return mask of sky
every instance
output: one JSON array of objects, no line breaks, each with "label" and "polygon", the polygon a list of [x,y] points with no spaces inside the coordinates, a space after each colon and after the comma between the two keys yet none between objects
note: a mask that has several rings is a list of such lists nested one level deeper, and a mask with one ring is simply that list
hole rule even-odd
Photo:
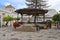
[{"label": "sky", "polygon": [[[7,5],[11,4],[13,6],[17,9],[22,8],[26,8],[27,7],[25,3],[27,2],[24,0],[0,0],[0,8],[1,8]],[[60,9],[60,0],[48,0],[48,4],[50,7],[48,8],[52,9],[56,9],[58,12]]]}]

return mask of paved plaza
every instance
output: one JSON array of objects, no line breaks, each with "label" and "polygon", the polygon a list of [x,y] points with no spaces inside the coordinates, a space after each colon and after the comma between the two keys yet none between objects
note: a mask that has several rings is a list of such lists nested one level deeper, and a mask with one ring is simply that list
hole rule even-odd
[{"label": "paved plaza", "polygon": [[52,29],[54,28],[50,29],[41,29],[40,31],[34,32],[23,32],[16,30],[12,29],[14,28],[6,27],[2,27],[4,28],[0,28],[0,40],[60,40],[60,29]]}]

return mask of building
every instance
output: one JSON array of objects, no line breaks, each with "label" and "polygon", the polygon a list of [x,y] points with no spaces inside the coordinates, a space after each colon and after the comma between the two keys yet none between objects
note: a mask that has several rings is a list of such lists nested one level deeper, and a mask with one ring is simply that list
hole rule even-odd
[{"label": "building", "polygon": [[17,17],[17,13],[13,12],[15,11],[15,8],[11,5],[7,5],[2,8],[0,8],[0,26],[2,26],[4,24],[3,19],[4,15],[5,16]]}]

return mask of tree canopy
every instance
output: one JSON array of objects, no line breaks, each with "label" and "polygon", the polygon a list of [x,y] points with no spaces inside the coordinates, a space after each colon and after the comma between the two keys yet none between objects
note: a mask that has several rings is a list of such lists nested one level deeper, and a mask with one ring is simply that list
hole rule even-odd
[{"label": "tree canopy", "polygon": [[5,16],[7,17],[3,17],[3,21],[9,21],[13,20],[13,18],[9,16]]},{"label": "tree canopy", "polygon": [[3,16],[3,21],[9,21],[16,20],[20,20],[20,18],[15,18],[8,16],[4,17]]},{"label": "tree canopy", "polygon": [[20,20],[20,18],[13,18],[13,20]]},{"label": "tree canopy", "polygon": [[52,18],[53,21],[60,21],[60,14],[55,14]]}]

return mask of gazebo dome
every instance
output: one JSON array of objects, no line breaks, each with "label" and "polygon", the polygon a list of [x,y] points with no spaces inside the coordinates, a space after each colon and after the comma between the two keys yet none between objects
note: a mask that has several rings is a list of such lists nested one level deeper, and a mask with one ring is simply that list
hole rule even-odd
[{"label": "gazebo dome", "polygon": [[20,14],[28,14],[32,15],[37,14],[44,14],[48,12],[48,10],[38,9],[32,9],[26,8],[24,9],[19,9],[14,12],[17,12],[18,14],[22,13]]}]

